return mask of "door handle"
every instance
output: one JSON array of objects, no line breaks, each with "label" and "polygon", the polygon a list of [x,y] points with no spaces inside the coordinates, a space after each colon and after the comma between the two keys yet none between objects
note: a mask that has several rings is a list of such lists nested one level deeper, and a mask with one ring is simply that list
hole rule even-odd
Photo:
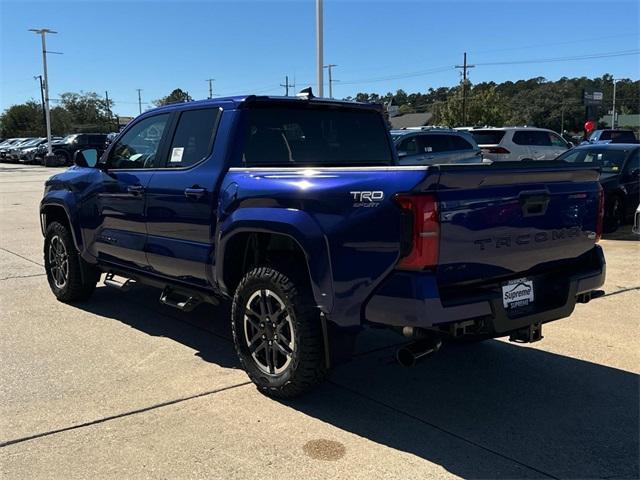
[{"label": "door handle", "polygon": [[203,188],[196,186],[192,186],[194,187],[186,188],[184,191],[185,196],[190,199],[199,199],[203,197],[206,193],[208,191],[204,188]]},{"label": "door handle", "polygon": [[127,192],[137,196],[137,195],[141,195],[145,191],[145,187],[141,185],[132,185],[127,187]]}]

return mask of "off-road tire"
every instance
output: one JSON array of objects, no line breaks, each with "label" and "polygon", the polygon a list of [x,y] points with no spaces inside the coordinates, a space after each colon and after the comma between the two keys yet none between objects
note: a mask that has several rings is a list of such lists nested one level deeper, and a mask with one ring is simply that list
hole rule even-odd
[{"label": "off-road tire", "polygon": [[[241,364],[251,380],[261,392],[271,397],[284,399],[298,396],[312,389],[323,380],[327,373],[325,362],[324,345],[320,312],[316,306],[307,281],[284,273],[273,267],[258,267],[248,272],[238,285],[232,302],[232,330],[235,348]],[[270,290],[279,296],[282,300],[294,326],[295,347],[289,364],[281,374],[268,374],[261,370],[249,350],[245,336],[245,309],[249,300],[254,293],[261,290]]]},{"label": "off-road tire", "polygon": [[[48,225],[45,233],[44,250],[44,255],[45,269],[50,287],[52,291],[58,300],[66,303],[80,301],[84,300],[90,297],[94,290],[99,279],[100,272],[82,259],[76,249],[70,232],[66,226],[58,222],[54,221]],[[52,272],[52,264],[50,258],[49,251],[51,247],[51,243],[54,238],[59,239],[62,243],[65,249],[68,262],[68,273],[65,284],[61,286],[57,285]]]}]

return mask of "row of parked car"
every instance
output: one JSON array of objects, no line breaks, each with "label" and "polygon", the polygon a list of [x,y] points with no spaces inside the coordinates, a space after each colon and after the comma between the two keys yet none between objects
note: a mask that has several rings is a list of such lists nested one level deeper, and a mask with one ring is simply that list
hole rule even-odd
[{"label": "row of parked car", "polygon": [[551,130],[531,127],[468,127],[455,129],[438,127],[421,127],[390,131],[399,157],[399,162],[404,165],[512,161],[530,162],[535,161],[561,160],[572,163],[592,164],[601,168],[601,184],[605,193],[605,211],[604,230],[608,233],[615,231],[620,225],[632,219],[640,201],[640,145],[632,130],[595,130],[588,139],[576,147]]},{"label": "row of parked car", "polygon": [[[598,130],[592,133],[588,140],[576,147],[553,131],[534,127],[466,127],[457,129],[438,127],[419,127],[390,131],[401,165],[457,163],[490,163],[496,161],[528,161],[562,160],[573,163],[591,163],[601,167],[601,183],[605,192],[605,231],[613,232],[622,224],[633,217],[640,198],[640,169],[639,158],[640,146],[633,132],[629,130]],[[55,137],[52,144],[53,158],[45,158],[47,151],[46,138],[13,138],[0,143],[0,161],[55,166],[66,166],[72,164],[75,151],[91,148],[103,150],[117,134],[78,133],[61,138]]]},{"label": "row of parked car", "polygon": [[87,148],[93,148],[104,149],[114,134],[77,133],[62,137],[52,137],[52,158],[46,158],[47,152],[47,137],[27,138],[13,138],[5,140],[0,143],[0,161],[14,163],[37,164],[48,166],[64,166],[71,165],[76,151]]}]

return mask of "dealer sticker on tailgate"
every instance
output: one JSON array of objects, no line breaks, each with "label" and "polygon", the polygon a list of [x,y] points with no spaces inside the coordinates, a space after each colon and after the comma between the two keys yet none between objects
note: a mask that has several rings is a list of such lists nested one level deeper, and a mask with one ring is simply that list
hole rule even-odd
[{"label": "dealer sticker on tailgate", "polygon": [[525,278],[512,280],[502,286],[503,306],[507,309],[513,309],[528,306],[534,302],[534,294],[533,281]]}]

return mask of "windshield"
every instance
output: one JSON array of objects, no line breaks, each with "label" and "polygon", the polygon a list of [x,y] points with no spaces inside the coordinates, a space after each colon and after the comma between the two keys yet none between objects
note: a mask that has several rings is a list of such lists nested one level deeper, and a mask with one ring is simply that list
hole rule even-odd
[{"label": "windshield", "polygon": [[34,139],[23,143],[23,144],[20,145],[20,147],[26,147],[33,146],[37,144],[42,140],[38,139]]},{"label": "windshield", "polygon": [[612,150],[598,149],[594,150],[588,149],[578,149],[574,150],[570,150],[556,159],[571,163],[582,163],[582,164],[599,166],[603,172],[610,173],[619,173],[621,170],[629,150]]},{"label": "windshield", "polygon": [[65,137],[61,140],[61,143],[71,143],[76,139],[78,135],[77,134],[73,134]]},{"label": "windshield", "polygon": [[473,130],[469,131],[478,145],[494,145],[499,144],[504,136],[505,132],[498,130]]},{"label": "windshield", "polygon": [[246,112],[243,159],[244,165],[259,166],[291,166],[295,165],[314,166],[377,165],[389,165],[393,163],[393,158],[382,116],[377,111],[360,109],[343,109],[301,106],[258,106]]}]

